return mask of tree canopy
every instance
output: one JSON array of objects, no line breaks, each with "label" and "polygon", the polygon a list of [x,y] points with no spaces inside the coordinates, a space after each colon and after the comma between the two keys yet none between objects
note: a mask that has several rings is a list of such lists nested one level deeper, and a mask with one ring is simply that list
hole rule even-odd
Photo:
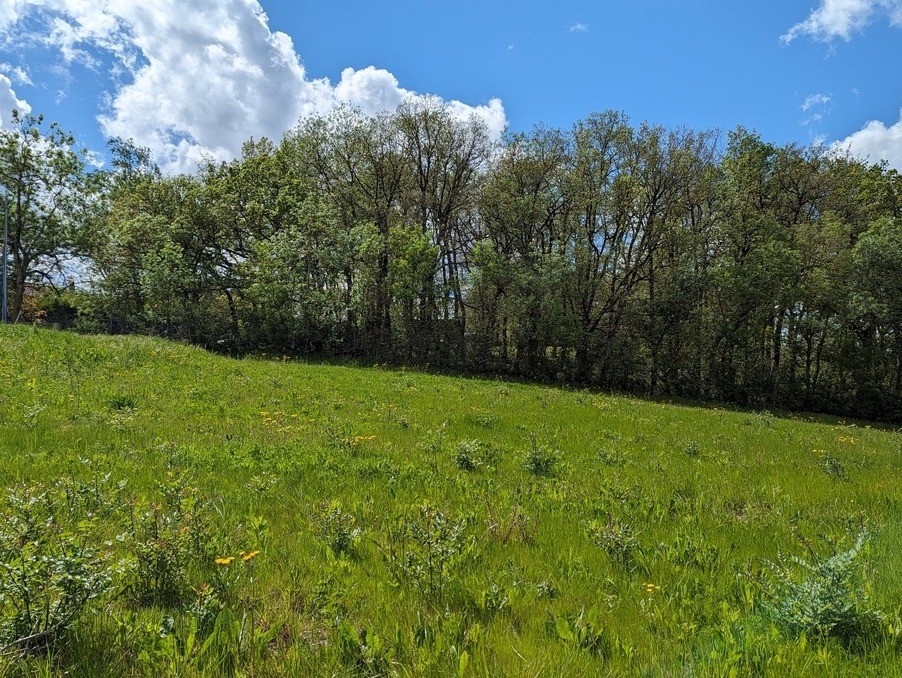
[{"label": "tree canopy", "polygon": [[419,102],[372,118],[345,109],[303,122],[280,140],[249,140],[240,159],[205,163],[194,176],[163,177],[145,151],[122,139],[112,142],[113,166],[88,181],[67,137],[31,118],[0,138],[4,181],[15,198],[13,309],[20,308],[24,281],[45,276],[55,257],[80,246],[90,260],[91,283],[79,307],[81,326],[92,330],[153,333],[226,351],[359,357],[656,394],[902,420],[902,184],[899,173],[818,147],[776,146],[742,127],[727,134],[636,125],[616,111],[593,115],[568,130],[539,128],[494,142],[478,119],[462,120],[440,102]]}]

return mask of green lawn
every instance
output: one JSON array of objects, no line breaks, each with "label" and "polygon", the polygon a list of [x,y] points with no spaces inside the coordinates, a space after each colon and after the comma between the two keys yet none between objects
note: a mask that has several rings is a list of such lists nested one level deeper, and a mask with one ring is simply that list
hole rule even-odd
[{"label": "green lawn", "polygon": [[[77,487],[109,495],[109,507],[70,502],[90,514],[89,533],[115,571],[108,593],[93,599],[67,632],[33,653],[8,653],[2,671],[78,675],[347,675],[362,674],[439,675],[902,675],[902,436],[898,431],[842,422],[656,403],[589,392],[391,370],[263,360],[233,360],[156,339],[82,336],[17,327],[0,329],[0,444],[2,484],[21,496],[25,485]],[[869,535],[855,561],[848,597],[860,607],[838,613],[854,621],[868,608],[884,614],[862,634],[838,626],[826,637],[794,630],[791,611],[773,612],[788,595],[770,566],[784,554],[817,561],[850,548],[864,531]],[[153,568],[178,570],[188,593],[167,601],[153,594]],[[789,565],[796,582],[819,583],[802,565]],[[136,522],[156,523],[162,532],[152,539]],[[9,595],[3,594],[3,615],[14,614]],[[179,529],[199,538],[180,542]]]}]

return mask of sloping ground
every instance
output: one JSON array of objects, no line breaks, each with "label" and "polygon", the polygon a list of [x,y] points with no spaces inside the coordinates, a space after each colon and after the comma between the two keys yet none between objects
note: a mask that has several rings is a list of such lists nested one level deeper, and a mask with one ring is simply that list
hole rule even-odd
[{"label": "sloping ground", "polygon": [[[82,481],[76,494],[110,495],[110,509],[88,511],[108,563],[121,563],[107,593],[89,602],[69,631],[36,652],[10,655],[10,670],[64,669],[78,674],[253,673],[260,675],[370,673],[499,675],[696,674],[899,674],[902,660],[902,436],[898,431],[753,413],[666,405],[586,392],[386,370],[274,361],[232,360],[159,340],[84,336],[4,327],[0,332],[0,471],[3,487]],[[860,535],[868,535],[850,564],[826,556],[849,550]],[[815,572],[789,560],[773,570],[782,553],[822,564]],[[158,584],[171,569],[175,591],[165,596]],[[195,486],[201,494],[195,504],[183,499]],[[15,612],[7,594],[4,615]]]}]

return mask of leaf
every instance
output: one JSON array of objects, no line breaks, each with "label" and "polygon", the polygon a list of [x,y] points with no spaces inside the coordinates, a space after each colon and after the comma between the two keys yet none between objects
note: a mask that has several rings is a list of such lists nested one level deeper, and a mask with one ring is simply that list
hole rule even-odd
[{"label": "leaf", "polygon": [[465,650],[459,655],[458,668],[457,675],[460,677],[464,676],[469,662],[469,653]]},{"label": "leaf", "polygon": [[575,636],[571,627],[567,619],[562,616],[555,617],[555,626],[558,637],[563,640],[569,642],[575,642]]}]

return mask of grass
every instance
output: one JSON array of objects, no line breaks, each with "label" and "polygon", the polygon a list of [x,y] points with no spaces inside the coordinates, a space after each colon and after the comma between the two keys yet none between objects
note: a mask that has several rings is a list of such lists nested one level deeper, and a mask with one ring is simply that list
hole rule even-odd
[{"label": "grass", "polygon": [[[190,570],[195,591],[223,572],[235,572],[234,592],[212,631],[197,625],[198,607],[141,603],[114,594],[97,600],[58,644],[41,653],[2,660],[0,674],[151,675],[159,674],[344,675],[902,675],[902,436],[899,431],[711,408],[698,408],[489,380],[442,377],[396,370],[225,358],[149,338],[90,337],[17,327],[0,328],[0,486],[14,488],[64,478],[124,481],[129,502],[156,501],[175,472],[198,488],[222,558],[258,549],[251,577],[235,563]],[[790,634],[768,612],[779,587],[770,571],[785,555],[822,559],[852,547],[862,532],[871,535],[860,551],[861,601],[881,612],[879,628],[853,646],[833,637]],[[201,645],[209,637],[234,646],[230,662],[202,663]]]}]

